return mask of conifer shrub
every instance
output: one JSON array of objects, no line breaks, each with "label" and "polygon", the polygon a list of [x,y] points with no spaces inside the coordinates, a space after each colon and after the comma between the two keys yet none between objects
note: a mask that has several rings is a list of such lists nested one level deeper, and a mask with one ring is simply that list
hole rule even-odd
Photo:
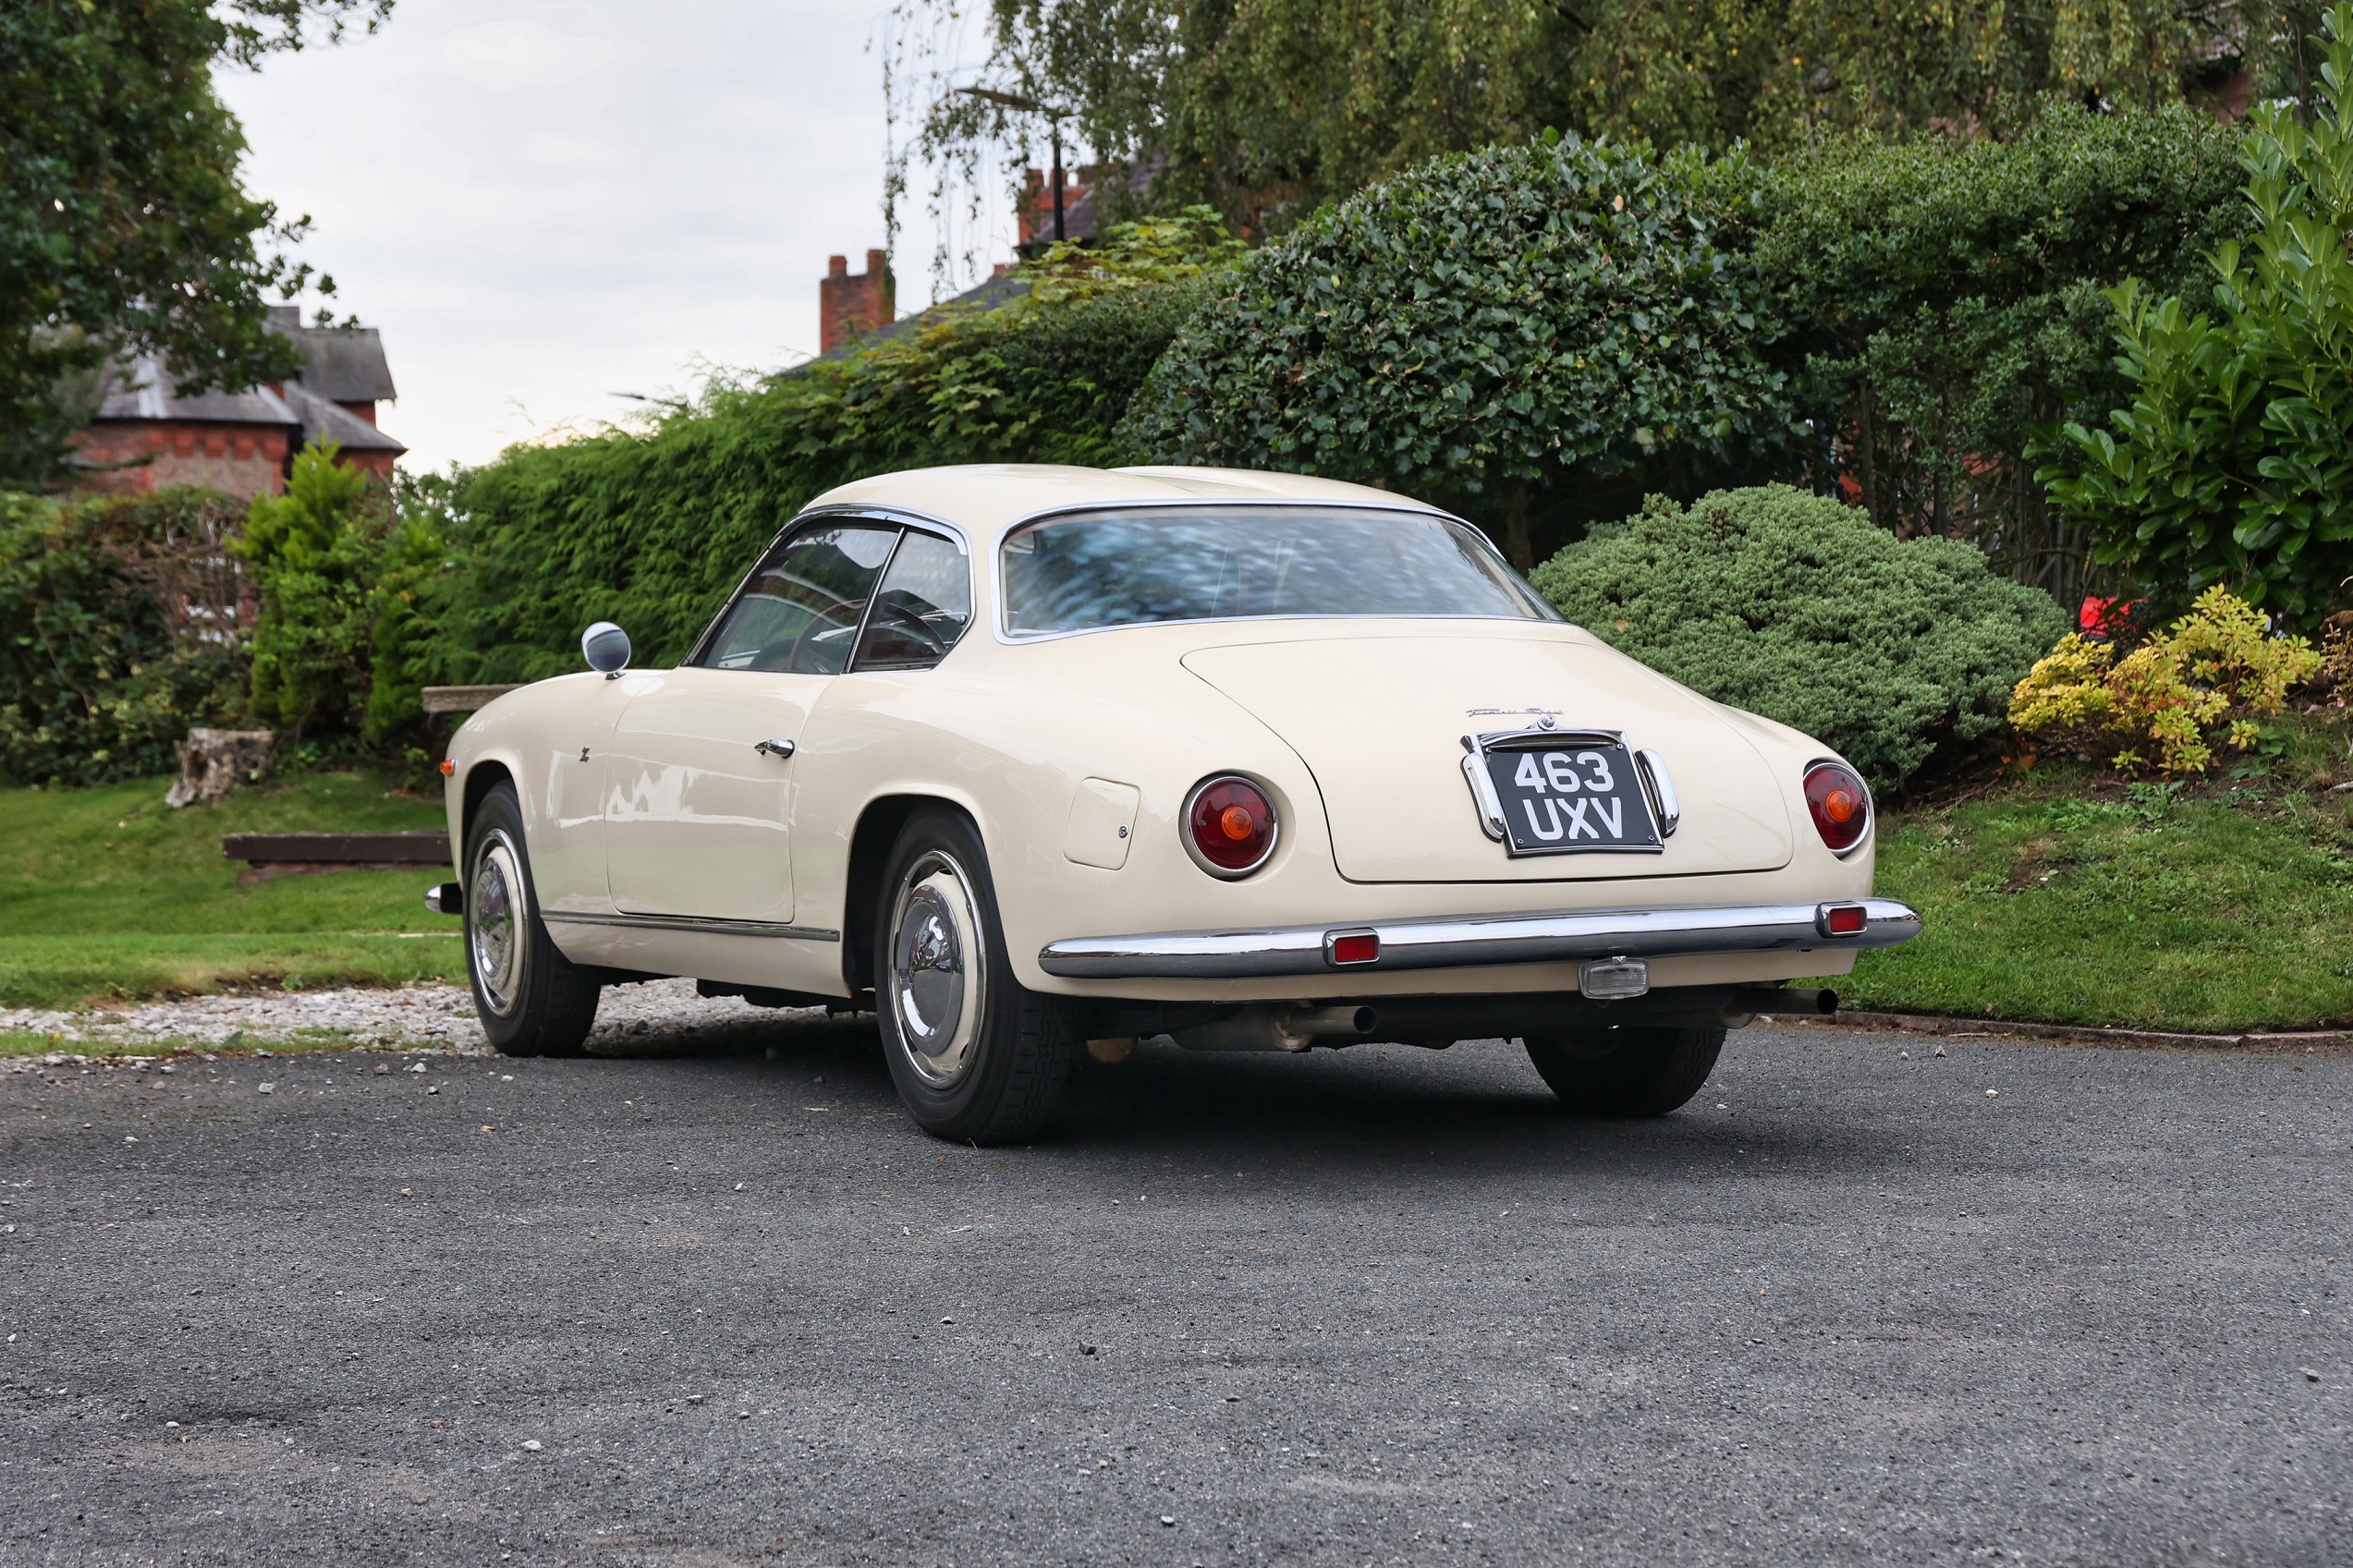
[{"label": "conifer shrub", "polygon": [[1530,579],[1570,619],[1617,649],[1708,697],[1798,728],[1836,748],[1879,789],[1901,784],[1943,740],[1975,741],[2005,724],[2011,690],[2066,629],[2064,617],[2048,595],[1996,576],[1975,546],[1937,536],[1901,541],[1841,502],[1778,485],[1713,492],[1687,506],[1655,496],[1634,517],[1601,528],[1536,568]]}]

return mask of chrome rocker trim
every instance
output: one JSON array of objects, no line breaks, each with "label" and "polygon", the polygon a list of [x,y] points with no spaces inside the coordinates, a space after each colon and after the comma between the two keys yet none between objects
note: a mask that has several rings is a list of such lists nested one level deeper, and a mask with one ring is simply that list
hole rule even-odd
[{"label": "chrome rocker trim", "polygon": [[842,938],[838,930],[780,923],[700,917],[589,913],[543,910],[540,917],[544,922],[605,926],[646,930],[792,939],[837,943]]},{"label": "chrome rocker trim", "polygon": [[[1411,919],[1339,927],[1308,926],[1068,939],[1045,945],[1039,963],[1050,976],[1091,979],[1168,978],[1232,979],[1519,964],[1616,957],[1878,948],[1907,942],[1920,930],[1920,914],[1901,902],[1871,899],[1806,904],[1497,915]],[[1376,935],[1378,957],[1340,966],[1327,956],[1333,933]],[[1854,935],[1829,935],[1827,912],[1857,904],[1865,909],[1865,928]]]}]

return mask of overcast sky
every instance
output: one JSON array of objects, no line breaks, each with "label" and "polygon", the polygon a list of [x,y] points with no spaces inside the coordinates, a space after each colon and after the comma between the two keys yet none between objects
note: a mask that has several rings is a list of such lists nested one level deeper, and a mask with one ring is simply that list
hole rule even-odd
[{"label": "overcast sky", "polygon": [[[408,445],[412,468],[485,460],[508,443],[618,418],[636,407],[613,393],[676,394],[700,380],[699,365],[774,370],[816,350],[819,280],[830,253],[847,253],[854,272],[884,239],[880,198],[886,137],[878,41],[883,0],[403,0],[380,35],[270,60],[260,75],[226,74],[221,88],[250,139],[249,189],[316,224],[300,254],[337,280],[336,307],[382,330],[400,400],[381,411],[384,429]],[[918,203],[898,250],[902,312],[929,300],[932,235]],[[996,225],[995,252],[1011,256],[1008,197]]]}]

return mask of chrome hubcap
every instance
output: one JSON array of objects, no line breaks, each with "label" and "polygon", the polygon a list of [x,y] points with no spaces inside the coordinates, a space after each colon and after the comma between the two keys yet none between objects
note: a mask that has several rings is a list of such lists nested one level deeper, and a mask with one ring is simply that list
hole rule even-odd
[{"label": "chrome hubcap", "polygon": [[901,882],[894,910],[889,946],[888,1006],[914,1071],[935,1087],[954,1083],[969,1067],[981,1023],[986,968],[985,951],[976,907],[964,870],[949,855],[935,851],[920,857]]},{"label": "chrome hubcap", "polygon": [[513,1010],[522,991],[524,901],[519,859],[513,843],[502,830],[486,835],[467,890],[467,930],[472,971],[480,991],[492,1011],[504,1017]]}]

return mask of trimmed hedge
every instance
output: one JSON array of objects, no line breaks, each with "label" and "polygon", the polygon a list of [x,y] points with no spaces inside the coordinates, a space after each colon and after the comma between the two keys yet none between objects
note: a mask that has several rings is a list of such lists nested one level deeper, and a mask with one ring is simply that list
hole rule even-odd
[{"label": "trimmed hedge", "polygon": [[2237,160],[2242,139],[2204,114],[2180,107],[2103,114],[2055,105],[2011,140],[1936,137],[1893,146],[1863,139],[1833,140],[1774,165],[1755,262],[1790,298],[1821,419],[1845,442],[1842,465],[1876,522],[1902,533],[1954,533],[1981,544],[2008,574],[2073,605],[2086,589],[2087,541],[2047,501],[2030,454],[2054,420],[2091,421],[2126,399],[2127,383],[2116,368],[2112,310],[2098,291],[2135,275],[2176,289],[2206,271],[2201,256],[2248,226]]},{"label": "trimmed hedge", "polygon": [[1635,517],[1600,529],[1534,570],[1532,583],[1572,620],[1622,651],[1713,699],[1788,724],[1834,746],[1880,789],[1901,784],[1945,737],[1971,741],[2003,726],[2013,688],[2066,628],[2049,595],[1997,577],[1973,545],[1938,537],[1899,541],[1852,506],[1781,485],[1711,493],[1688,507],[1654,496]]}]

